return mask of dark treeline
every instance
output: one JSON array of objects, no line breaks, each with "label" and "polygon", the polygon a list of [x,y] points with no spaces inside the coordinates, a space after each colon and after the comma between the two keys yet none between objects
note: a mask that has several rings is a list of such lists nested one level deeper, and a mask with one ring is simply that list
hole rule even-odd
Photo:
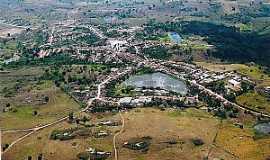
[{"label": "dark treeline", "polygon": [[207,22],[191,21],[187,22],[186,20],[182,22],[168,23],[150,23],[148,27],[146,27],[146,32],[150,34],[153,33],[157,33],[156,31],[160,30],[160,29],[166,32],[169,31],[174,31],[182,35],[198,35],[203,36],[208,43],[216,46],[216,49],[210,52],[212,56],[226,60],[244,63],[247,62],[255,62],[263,65],[270,66],[270,35],[260,35],[255,32],[243,33],[245,32],[240,32],[238,28],[215,24]]}]

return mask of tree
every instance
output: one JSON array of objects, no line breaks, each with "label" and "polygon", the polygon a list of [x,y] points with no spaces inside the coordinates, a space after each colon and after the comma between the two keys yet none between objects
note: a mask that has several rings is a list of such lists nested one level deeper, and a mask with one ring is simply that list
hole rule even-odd
[{"label": "tree", "polygon": [[242,81],[241,84],[242,91],[245,92],[243,93],[250,91],[248,90],[253,90],[254,89],[254,85],[246,81]]},{"label": "tree", "polygon": [[210,88],[215,92],[219,93],[220,94],[225,94],[226,92],[225,84],[224,81],[219,81],[215,82],[214,81],[211,85],[210,83]]},{"label": "tree", "polygon": [[21,53],[24,53],[25,49],[25,48],[21,42],[19,41],[17,41],[16,46],[17,51]]},{"label": "tree", "polygon": [[225,97],[226,99],[230,101],[235,102],[236,97],[234,93],[228,93],[230,94],[226,94]]},{"label": "tree", "polygon": [[199,146],[204,144],[203,140],[198,138],[194,138],[193,140],[192,138],[192,142],[195,146]]},{"label": "tree", "polygon": [[33,115],[35,116],[39,113],[36,111],[37,110],[33,111]]},{"label": "tree", "polygon": [[88,122],[88,118],[85,116],[83,116],[82,120],[85,124],[86,122],[87,120]]},{"label": "tree", "polygon": [[47,104],[49,101],[49,97],[47,96],[46,95],[44,99]]},{"label": "tree", "polygon": [[9,146],[9,144],[5,144],[3,147],[3,151],[5,151]]},{"label": "tree", "polygon": [[6,107],[10,107],[11,106],[9,102],[8,104],[7,102]]},{"label": "tree", "polygon": [[72,112],[70,112],[68,116],[69,121],[73,121],[74,119],[74,113]]},{"label": "tree", "polygon": [[37,159],[40,160],[44,159],[43,158],[43,155],[41,154],[39,154]]}]

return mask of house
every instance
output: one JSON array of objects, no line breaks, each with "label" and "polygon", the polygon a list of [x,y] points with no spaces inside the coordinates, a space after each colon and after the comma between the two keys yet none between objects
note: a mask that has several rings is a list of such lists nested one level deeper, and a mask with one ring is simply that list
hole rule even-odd
[{"label": "house", "polygon": [[270,86],[266,86],[268,87],[265,87],[265,92],[266,92],[270,93]]},{"label": "house", "polygon": [[118,68],[111,68],[111,72],[115,72],[118,71]]},{"label": "house", "polygon": [[229,87],[229,88],[233,90],[238,91],[241,89],[241,82],[234,79],[230,79],[229,81],[228,79]]},{"label": "house", "polygon": [[109,120],[105,121],[103,121],[98,123],[98,125],[103,126],[118,126],[122,123],[121,122],[117,122]]},{"label": "house", "polygon": [[136,142],[125,142],[123,146],[130,149],[135,150],[140,150],[145,149],[149,147],[150,143],[146,141],[140,141]]},{"label": "house", "polygon": [[266,86],[268,87],[264,87],[264,93],[268,95],[270,95],[270,86]]},{"label": "house", "polygon": [[93,148],[89,148],[89,149],[85,151],[89,152],[90,156],[89,160],[90,159],[96,159],[94,160],[101,159],[107,159],[111,154],[111,152],[107,152],[99,150]]},{"label": "house", "polygon": [[188,105],[197,105],[198,101],[199,103],[198,96],[199,95],[191,97],[186,97],[186,101],[185,104]]},{"label": "house", "polygon": [[132,97],[125,97],[123,98],[119,98],[121,99],[117,102],[121,105],[129,105],[131,103]]},{"label": "house", "polygon": [[96,133],[95,136],[97,138],[105,137],[109,135],[106,131],[100,131]]},{"label": "house", "polygon": [[150,103],[152,100],[152,98],[148,97],[140,97],[136,99],[133,99],[131,102],[132,107],[133,106],[142,106],[147,103]]}]

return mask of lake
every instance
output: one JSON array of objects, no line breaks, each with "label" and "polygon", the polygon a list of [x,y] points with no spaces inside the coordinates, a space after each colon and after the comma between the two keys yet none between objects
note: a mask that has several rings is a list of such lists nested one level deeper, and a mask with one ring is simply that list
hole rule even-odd
[{"label": "lake", "polygon": [[158,72],[156,73],[147,74],[139,75],[134,75],[130,77],[130,78],[123,82],[124,85],[132,86],[141,88],[142,87],[150,88],[151,87],[156,88],[160,87],[159,88],[169,91],[172,91],[184,95],[186,94],[188,90],[186,84],[181,80],[176,79],[166,74],[165,74]]}]

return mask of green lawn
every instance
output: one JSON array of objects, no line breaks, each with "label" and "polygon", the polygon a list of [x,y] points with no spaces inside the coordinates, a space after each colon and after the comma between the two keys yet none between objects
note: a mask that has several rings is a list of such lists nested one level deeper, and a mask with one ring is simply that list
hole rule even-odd
[{"label": "green lawn", "polygon": [[265,80],[270,79],[270,76],[264,73],[263,72],[258,66],[247,66],[245,67],[239,68],[238,72],[249,77],[254,80]]},{"label": "green lawn", "polygon": [[119,84],[115,86],[114,92],[114,96],[135,96],[135,91],[133,89],[135,88],[131,86],[127,86],[122,84]]},{"label": "green lawn", "polygon": [[[76,102],[63,92],[59,89],[55,91],[51,90],[48,94],[48,95],[50,99],[48,103],[43,105],[39,105],[17,106],[13,106],[14,109],[4,113],[1,113],[0,118],[0,125],[2,128],[9,129],[13,129],[30,128],[35,126],[49,123],[68,115],[68,113],[78,111],[80,107]],[[38,114],[36,115],[33,114],[34,111],[37,111]]]},{"label": "green lawn", "polygon": [[164,34],[164,36],[159,38],[160,41],[163,42],[171,42],[171,40],[169,36],[168,35],[167,33],[165,36]]},{"label": "green lawn", "polygon": [[210,118],[213,116],[211,115],[206,112],[205,111],[193,108],[188,108],[184,110],[175,110],[168,112],[168,115],[171,117],[179,117],[183,116],[187,117],[191,117],[206,118]]},{"label": "green lawn", "polygon": [[270,99],[259,94],[255,92],[249,92],[237,97],[236,99],[237,103],[238,103],[245,106],[255,110],[267,113],[270,113]]},{"label": "green lawn", "polygon": [[247,76],[252,79],[256,81],[261,80],[265,81],[270,80],[270,75],[264,73],[262,69],[260,69],[260,67],[256,65],[252,66],[250,66],[242,64],[229,64],[215,63],[199,62],[195,62],[197,65],[207,69],[211,71],[220,72],[232,71],[236,71],[241,74]]}]

